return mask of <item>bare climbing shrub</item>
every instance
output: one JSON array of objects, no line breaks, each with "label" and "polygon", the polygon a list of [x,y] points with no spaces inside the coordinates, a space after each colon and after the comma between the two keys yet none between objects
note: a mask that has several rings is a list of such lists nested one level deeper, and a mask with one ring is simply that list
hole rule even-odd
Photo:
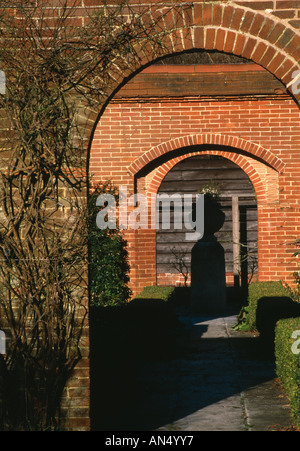
[{"label": "bare climbing shrub", "polygon": [[178,271],[178,273],[182,275],[184,283],[184,287],[187,287],[190,270],[190,266],[188,262],[188,256],[186,253],[175,247],[173,247],[171,251],[172,251],[173,258],[172,265],[174,269]]},{"label": "bare climbing shrub", "polygon": [[100,111],[107,101],[117,83],[136,69],[150,50],[160,56],[164,46],[163,17],[170,9],[174,7],[174,25],[176,29],[176,7],[147,6],[134,9],[124,0],[111,7],[102,2],[101,8],[86,12],[85,23],[76,21],[76,5],[62,0],[60,5],[49,2],[17,0],[13,3],[0,0],[0,69],[6,73],[6,93],[0,97],[1,125],[0,179],[1,191],[0,242],[0,327],[7,332],[7,355],[1,356],[2,405],[1,430],[35,430],[56,429],[61,426],[60,411],[61,398],[67,382],[82,355],[82,339],[85,333],[88,292],[87,269],[89,265],[86,198],[86,157],[85,124],[81,107],[93,107]]}]

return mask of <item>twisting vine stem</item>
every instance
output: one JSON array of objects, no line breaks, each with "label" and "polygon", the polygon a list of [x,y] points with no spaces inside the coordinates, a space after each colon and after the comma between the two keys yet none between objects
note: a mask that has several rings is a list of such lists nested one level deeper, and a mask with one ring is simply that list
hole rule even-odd
[{"label": "twisting vine stem", "polygon": [[0,327],[7,332],[8,348],[6,357],[0,356],[4,403],[0,427],[5,430],[28,429],[54,429],[60,426],[59,408],[65,385],[81,357],[81,340],[86,323],[88,290],[87,269],[89,263],[87,227],[88,215],[86,204],[86,147],[79,109],[80,103],[100,110],[111,94],[115,84],[138,68],[150,49],[159,57],[164,53],[164,39],[167,33],[163,28],[164,16],[172,9],[179,18],[180,8],[175,6],[162,7],[157,4],[135,9],[125,0],[112,7],[105,5],[86,14],[85,24],[76,22],[76,6],[65,0],[56,8],[51,3],[16,0],[13,5],[5,0],[0,0],[0,70],[5,71],[7,81],[6,92],[0,99],[1,128],[0,173],[1,194],[0,231]]}]

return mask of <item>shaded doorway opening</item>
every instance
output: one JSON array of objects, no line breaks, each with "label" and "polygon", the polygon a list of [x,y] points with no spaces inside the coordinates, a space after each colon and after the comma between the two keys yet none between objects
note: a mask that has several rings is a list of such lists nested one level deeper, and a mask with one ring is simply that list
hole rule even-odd
[{"label": "shaded doorway opening", "polygon": [[[224,248],[225,252],[226,281],[228,287],[246,289],[250,281],[256,280],[258,276],[258,236],[257,203],[255,192],[252,184],[246,173],[234,163],[220,156],[204,155],[185,159],[173,167],[165,177],[158,190],[158,194],[196,194],[204,187],[212,188],[218,191],[222,211],[225,213],[225,222],[222,228],[215,235]],[[191,260],[191,251],[196,241],[185,241],[186,229],[177,230],[173,227],[169,230],[163,230],[160,223],[156,241],[157,262],[156,260],[158,285],[174,285],[181,286],[190,284]]]}]

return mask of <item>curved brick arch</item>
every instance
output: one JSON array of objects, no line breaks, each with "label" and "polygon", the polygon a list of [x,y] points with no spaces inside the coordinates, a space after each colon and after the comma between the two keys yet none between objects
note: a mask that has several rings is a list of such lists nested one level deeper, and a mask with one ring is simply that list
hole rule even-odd
[{"label": "curved brick arch", "polygon": [[[295,30],[283,24],[273,16],[261,11],[254,11],[245,7],[241,7],[225,4],[213,4],[195,4],[193,22],[182,30],[173,32],[170,37],[174,52],[180,52],[193,49],[218,50],[246,58],[265,68],[290,88],[293,80],[293,72],[299,68],[299,62],[300,52],[296,51],[300,44],[300,36]],[[189,23],[186,17],[185,23]],[[297,100],[300,100],[299,94]]]},{"label": "curved brick arch", "polygon": [[[293,83],[295,76],[295,71],[299,70],[300,48],[300,36],[298,32],[268,13],[226,3],[198,3],[188,2],[179,7],[180,11],[175,14],[172,10],[160,19],[157,24],[157,34],[162,36],[164,43],[158,54],[151,46],[137,46],[138,61],[131,61],[126,70],[124,70],[124,62],[122,60],[121,69],[113,74],[114,85],[110,89],[110,93],[100,113],[90,109],[86,105],[82,105],[87,119],[85,133],[93,132],[95,124],[100,118],[109,102],[124,83],[160,57],[168,56],[172,54],[193,50],[217,50],[246,58],[265,68],[277,78],[292,92]],[[293,95],[297,103],[300,103],[300,92]],[[118,65],[116,60],[114,67],[117,71]]]},{"label": "curved brick arch", "polygon": [[[263,218],[261,215],[261,210],[264,205],[275,203],[278,201],[279,186],[278,185],[278,173],[269,166],[265,172],[265,165],[261,162],[255,162],[257,167],[253,164],[253,160],[246,156],[235,153],[232,148],[232,151],[210,150],[188,151],[183,155],[172,158],[160,166],[155,170],[149,174],[149,178],[146,182],[146,190],[150,203],[151,195],[157,194],[162,182],[165,177],[177,164],[186,159],[201,155],[207,155],[220,156],[233,162],[248,175],[256,194],[258,213],[258,226],[261,227],[263,223]],[[169,274],[160,274],[160,279],[163,283],[172,284],[177,283],[178,277],[175,280],[173,276]],[[273,188],[277,193],[269,191],[265,179],[269,177],[273,178],[271,182]],[[260,233],[258,239],[258,249],[260,250],[258,263],[261,268],[261,246],[262,246]],[[230,282],[230,274],[228,274],[228,282]]]},{"label": "curved brick arch", "polygon": [[149,195],[157,193],[163,180],[172,168],[185,159],[203,155],[209,155],[220,156],[229,160],[230,160],[242,169],[248,176],[252,184],[256,194],[258,202],[265,202],[267,198],[266,188],[261,176],[255,167],[249,162],[247,157],[228,151],[226,152],[218,150],[205,150],[201,151],[189,152],[183,155],[171,159],[159,167],[150,180],[147,188],[147,192]]},{"label": "curved brick arch", "polygon": [[241,150],[250,156],[258,159],[275,169],[279,173],[283,172],[285,166],[282,160],[277,157],[270,151],[259,145],[246,140],[239,137],[219,134],[203,134],[199,135],[196,135],[180,137],[154,147],[150,150],[146,152],[138,158],[129,166],[128,170],[131,175],[135,176],[150,163],[155,161],[158,158],[180,148],[201,145],[209,145],[224,146],[234,148],[236,151]]}]

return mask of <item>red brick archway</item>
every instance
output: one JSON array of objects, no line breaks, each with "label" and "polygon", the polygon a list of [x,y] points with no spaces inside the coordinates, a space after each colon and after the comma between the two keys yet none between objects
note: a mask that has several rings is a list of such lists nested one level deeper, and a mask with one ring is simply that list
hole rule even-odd
[{"label": "red brick archway", "polygon": [[[134,61],[128,61],[128,69],[124,71],[124,60],[118,68],[118,58],[116,57],[110,90],[102,107],[94,108],[84,100],[78,107],[77,123],[80,137],[84,137],[86,142],[87,158],[89,164],[91,147],[97,125],[116,94],[125,83],[159,58],[177,53],[186,52],[193,50],[215,50],[246,58],[265,68],[286,86],[292,95],[295,72],[299,70],[300,48],[300,34],[288,21],[284,22],[264,8],[268,8],[270,4],[284,3],[288,2],[239,1],[240,7],[233,3],[197,0],[177,4],[177,14],[170,10],[157,24],[157,35],[162,35],[163,45],[160,51],[155,51],[151,46],[137,47],[139,59]],[[256,158],[267,162],[270,166],[265,165],[267,175],[274,176],[274,180],[280,176],[279,191],[282,191],[280,201],[275,195],[261,212],[261,233],[262,231],[260,258],[264,269],[261,273],[262,281],[288,275],[287,262],[291,252],[279,249],[280,243],[278,236],[282,232],[284,242],[299,232],[299,208],[300,190],[297,186],[300,174],[296,172],[295,187],[291,182],[296,167],[300,165],[297,153],[300,149],[300,141],[295,140],[293,155],[285,160],[258,143],[252,145],[251,150],[243,147],[247,144],[240,138],[231,136],[233,140],[224,145],[248,152],[250,158]],[[78,366],[66,391],[62,411],[68,411],[67,425],[70,430],[86,430],[90,428],[89,411],[89,383],[88,340],[83,336],[83,359]],[[146,232],[139,236],[134,232],[131,253],[134,257],[134,264],[132,278],[136,291],[144,285],[154,280],[151,262],[154,256],[144,247],[153,240]],[[249,170],[262,201],[264,196],[260,188],[264,189],[268,200],[273,187],[272,183],[266,184],[258,167],[253,167],[251,171],[247,157],[234,152],[228,152],[227,158],[234,158],[245,171]],[[84,16],[84,5],[88,8],[97,8],[103,3],[96,0],[84,0],[77,2],[72,2],[80,5],[76,11],[76,20],[88,27],[88,18]],[[134,174],[123,171],[119,176],[119,181],[130,182],[134,187]],[[101,172],[112,167],[113,161],[103,145],[102,152],[107,159],[106,166],[101,166]],[[127,169],[145,153],[144,148],[139,155],[124,155],[128,160]],[[192,146],[191,142],[183,143],[184,139],[181,133],[175,146]],[[146,0],[129,0],[133,4],[152,4]],[[296,1],[291,2],[296,13],[300,11],[300,7]],[[298,105],[300,101],[300,93],[294,93],[294,100]],[[149,17],[145,17],[145,22],[153,20],[149,12]],[[291,148],[287,144],[283,151],[289,152]],[[59,3],[54,10],[59,16]],[[276,260],[277,265],[273,271],[272,267]],[[297,121],[300,118],[293,112]],[[147,146],[150,150],[156,146]],[[222,145],[216,142],[209,144]],[[141,276],[138,283],[138,272]],[[209,143],[205,141],[201,145]]]},{"label": "red brick archway", "polygon": [[[140,56],[139,61],[131,61],[127,68],[124,72],[124,62],[119,66],[123,68],[118,71],[118,60],[115,61],[115,71],[113,75],[114,84],[111,88],[111,93],[108,97],[100,112],[83,105],[84,114],[87,119],[85,126],[86,135],[90,140],[89,153],[90,153],[97,124],[112,100],[124,84],[158,59],[178,53],[187,52],[194,50],[215,50],[239,56],[250,60],[267,70],[285,85],[293,96],[295,102],[299,104],[300,94],[293,94],[293,84],[295,73],[299,69],[300,47],[300,34],[287,23],[284,23],[266,10],[255,10],[245,6],[238,6],[226,3],[205,3],[197,1],[183,4],[179,7],[180,13],[175,17],[174,12],[170,11],[157,22],[157,33],[162,35],[163,45],[159,54],[151,47],[136,47]],[[246,142],[240,138],[231,136],[225,145],[241,148],[266,162],[280,174],[284,167],[284,163],[277,156],[256,142]],[[134,175],[149,161],[155,157],[152,153],[169,151],[156,145],[155,151],[152,147],[145,155],[145,150],[128,162],[127,172],[119,177],[125,183],[129,183],[132,191],[134,184]],[[132,268],[132,281],[137,291],[148,280],[146,276],[141,282],[137,283],[137,273],[139,268],[146,265],[146,261],[135,237],[131,252],[132,257],[136,261]],[[98,174],[109,174],[112,162],[108,147],[104,144],[103,151],[103,160],[108,159],[107,165],[98,170]],[[282,274],[279,269],[275,272],[266,269],[262,274],[262,280],[269,280],[273,273],[277,278]],[[193,145],[190,137],[187,143],[184,137],[180,136],[174,143],[178,147]],[[266,215],[267,219],[274,208],[272,203]],[[271,241],[266,241],[261,251],[266,253],[266,247]],[[88,173],[90,170],[90,155],[88,155]],[[123,155],[126,160],[130,160],[131,155]],[[287,259],[281,251],[281,261]],[[154,272],[151,264],[148,272]],[[211,135],[207,135],[207,140],[212,139]],[[268,250],[268,256],[263,258],[270,258]],[[162,147],[167,146],[165,142]]]},{"label": "red brick archway", "polygon": [[[279,193],[279,173],[284,171],[284,163],[271,152],[262,147],[237,137],[216,135],[195,136],[179,138],[150,150],[131,164],[129,170],[135,178],[138,192],[146,192],[149,196],[157,193],[164,178],[173,167],[185,159],[200,155],[210,155],[219,156],[231,160],[245,172],[251,181],[257,197],[258,217],[258,226],[261,231],[265,225],[265,207],[273,203],[278,203]],[[151,267],[151,276],[148,281],[149,285],[158,283],[156,271],[153,259],[155,255],[156,235],[154,231],[139,231],[134,233],[135,246],[141,239],[147,244],[147,251],[134,252],[134,258],[139,259],[141,255],[145,260],[144,265]],[[260,233],[258,237],[258,260],[259,270],[263,271],[264,263],[262,257],[264,253],[263,246],[264,236]],[[161,164],[153,165],[158,158],[167,154],[167,161]],[[223,148],[208,150],[207,145],[217,146],[223,143]],[[172,278],[165,277],[160,279],[159,283],[170,283]],[[174,156],[174,152],[181,148],[185,150],[180,156]],[[140,277],[134,272],[133,280]],[[149,257],[147,263],[146,253]],[[194,148],[198,142],[198,148]],[[233,144],[240,146],[235,148]],[[245,152],[244,156],[241,152]]]},{"label": "red brick archway", "polygon": [[[258,201],[260,280],[264,281],[288,277],[292,270],[289,264],[291,251],[288,245],[299,233],[298,208],[299,194],[297,190],[299,151],[299,133],[300,112],[292,99],[288,97],[276,100],[232,101],[223,103],[222,99],[215,102],[195,101],[190,105],[189,99],[178,101],[159,100],[159,104],[145,101],[140,104],[134,99],[124,104],[121,100],[117,100],[108,107],[97,129],[92,151],[92,160],[95,177],[112,180],[117,184],[126,184],[130,195],[135,191],[142,193],[156,192],[164,176],[180,158],[185,158],[196,153],[212,153],[232,160],[248,175],[256,191]],[[128,231],[128,237],[131,267],[131,281],[134,292],[138,292],[146,285],[156,284],[155,253],[155,233],[151,230]],[[166,133],[173,138],[166,140],[164,132],[170,122],[170,116],[176,124]],[[237,122],[231,122],[231,117],[236,115],[237,107],[242,112]],[[262,128],[254,124],[259,113],[263,119]],[[209,117],[214,117],[214,126],[209,124]],[[191,112],[192,117],[186,114],[187,105]],[[187,127],[192,130],[192,134],[186,135]],[[164,109],[158,105],[166,101]],[[218,107],[218,120],[215,113]],[[160,124],[152,127],[158,120]]]},{"label": "red brick archway", "polygon": [[[259,202],[265,202],[267,198],[270,203],[272,197],[278,198],[279,191],[278,184],[278,174],[284,172],[285,163],[272,152],[257,144],[234,136],[215,134],[205,134],[180,137],[154,147],[150,150],[146,152],[129,165],[128,172],[138,180],[140,172],[145,170],[151,163],[155,165],[155,161],[160,157],[167,156],[167,162],[160,164],[159,162],[155,169],[151,168],[147,182],[147,194],[156,194],[163,179],[166,175],[176,164],[184,159],[199,155],[218,155],[228,159],[235,163],[247,174],[253,185]],[[185,150],[182,155],[174,157],[173,152],[181,148]],[[268,181],[273,187],[273,193],[268,190]],[[214,147],[213,150],[208,150],[207,146]]]},{"label": "red brick archway", "polygon": [[[226,212],[227,222],[217,238],[225,244],[226,264],[226,281],[229,286],[234,285],[234,277],[231,264],[230,257],[233,248],[228,244],[231,238],[232,204],[229,199],[232,194],[231,190],[236,188],[239,201],[239,212],[243,211],[242,227],[244,231],[241,236],[247,236],[250,232],[252,236],[250,260],[255,263],[255,268],[251,266],[250,270],[243,268],[243,276],[241,280],[245,277],[257,279],[258,275],[259,262],[257,250],[260,246],[258,235],[254,238],[257,227],[260,222],[259,212],[263,209],[265,204],[270,201],[267,185],[267,178],[272,178],[273,189],[277,186],[278,195],[278,178],[274,169],[269,168],[267,176],[265,164],[236,153],[240,149],[228,148],[224,150],[203,150],[193,151],[188,147],[185,154],[170,159],[152,171],[147,177],[146,190],[149,195],[149,203],[153,194],[182,194],[186,192],[187,184],[192,181],[191,190],[196,192],[195,181],[199,176],[200,187],[208,176],[215,163],[222,165],[222,182],[217,176],[216,181],[218,185],[223,182],[221,203]],[[186,282],[183,276],[174,265],[174,244],[175,242],[181,256],[185,253],[185,262],[190,265],[191,250],[194,243],[185,242],[182,232],[174,229],[164,232],[159,228],[156,233],[156,249],[157,253],[156,266],[156,285],[182,285],[191,282],[190,273],[187,274],[188,278]],[[236,172],[237,179],[226,178],[226,171],[229,167]],[[251,182],[247,189],[239,184],[244,171],[244,184],[247,179]],[[183,175],[186,171],[191,176],[191,180]],[[235,164],[228,166],[229,161]],[[175,178],[176,172],[180,177]],[[247,230],[245,235],[245,226]]]}]

